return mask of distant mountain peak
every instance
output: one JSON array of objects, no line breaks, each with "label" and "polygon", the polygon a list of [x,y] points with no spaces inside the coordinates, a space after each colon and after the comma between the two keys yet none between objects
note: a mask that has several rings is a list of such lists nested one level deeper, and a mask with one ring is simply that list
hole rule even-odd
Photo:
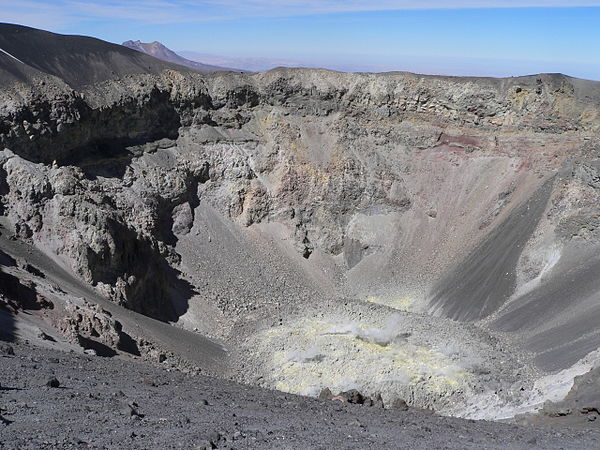
[{"label": "distant mountain peak", "polygon": [[190,60],[179,55],[157,40],[149,43],[144,43],[139,40],[129,40],[122,43],[122,45],[129,48],[149,55],[164,61],[180,65],[202,72],[213,71],[243,71],[241,70],[207,64]]}]

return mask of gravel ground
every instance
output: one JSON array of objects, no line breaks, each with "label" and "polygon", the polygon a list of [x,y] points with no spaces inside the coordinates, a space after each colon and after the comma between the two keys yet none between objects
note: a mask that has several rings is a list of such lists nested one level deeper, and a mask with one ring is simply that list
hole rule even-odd
[{"label": "gravel ground", "polygon": [[[303,397],[250,387],[208,377],[187,375],[136,361],[80,355],[36,348],[26,344],[9,344],[15,355],[3,343],[0,359],[0,403],[2,419],[0,426],[0,449],[78,448],[443,448],[455,449],[472,448],[561,448],[565,449],[596,448],[600,445],[600,434],[595,431],[556,430],[440,417],[421,411],[385,410]],[[46,384],[54,378],[61,384],[52,388]]]}]

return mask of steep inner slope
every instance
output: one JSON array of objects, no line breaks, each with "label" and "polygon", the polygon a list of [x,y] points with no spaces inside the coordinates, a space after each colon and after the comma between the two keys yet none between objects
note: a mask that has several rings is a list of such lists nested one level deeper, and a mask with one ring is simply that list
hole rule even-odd
[{"label": "steep inner slope", "polygon": [[[403,74],[347,74],[315,70],[278,70],[257,74],[198,74],[167,69],[155,72],[141,69],[73,82],[70,71],[0,55],[5,83],[0,110],[1,180],[4,232],[35,247],[60,268],[122,307],[155,319],[225,342],[231,353],[220,375],[312,396],[324,387],[341,390],[356,387],[370,394],[381,393],[387,402],[401,396],[414,405],[468,417],[504,418],[542,406],[545,399],[557,400],[568,393],[574,377],[593,369],[598,345],[598,202],[600,195],[600,84],[555,74],[507,79],[467,79]],[[208,340],[195,343],[210,348]]]}]

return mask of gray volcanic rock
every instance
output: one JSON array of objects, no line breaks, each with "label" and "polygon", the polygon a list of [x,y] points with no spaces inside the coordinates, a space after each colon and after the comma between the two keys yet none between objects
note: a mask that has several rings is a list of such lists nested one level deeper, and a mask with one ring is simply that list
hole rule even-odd
[{"label": "gray volcanic rock", "polygon": [[110,316],[112,315],[97,305],[91,305],[85,301],[81,307],[71,302],[67,302],[65,306],[65,315],[56,327],[68,340],[79,343],[85,344],[91,339],[95,342],[99,342],[110,349],[116,350],[123,347],[122,336],[122,325]]},{"label": "gray volcanic rock", "polygon": [[[32,166],[20,158],[9,155],[5,165],[6,183],[12,193],[9,201],[15,208],[10,208],[17,235],[22,238],[35,237],[44,241],[46,246],[58,255],[70,259],[72,269],[89,283],[101,287],[104,293],[119,303],[126,303],[130,308],[150,316],[166,320],[174,318],[174,311],[167,290],[186,286],[177,280],[174,270],[166,262],[177,257],[162,243],[153,238],[152,233],[161,234],[159,216],[153,221],[147,216],[136,216],[138,229],[133,224],[129,225],[123,215],[134,211],[129,202],[147,203],[157,212],[165,198],[161,196],[154,204],[147,191],[144,198],[128,196],[120,201],[89,187],[91,181],[85,179],[84,174],[79,170],[67,167],[52,169],[42,165]],[[16,190],[10,187],[24,186]],[[186,186],[183,178],[181,187]]]}]

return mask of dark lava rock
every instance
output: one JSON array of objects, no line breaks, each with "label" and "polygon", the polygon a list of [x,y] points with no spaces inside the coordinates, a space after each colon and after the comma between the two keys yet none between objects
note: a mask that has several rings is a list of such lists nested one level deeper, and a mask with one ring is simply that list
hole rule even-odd
[{"label": "dark lava rock", "polygon": [[357,404],[361,404],[361,405],[365,402],[365,398],[358,390],[354,389],[344,392],[342,392],[338,395],[346,398],[348,403]]},{"label": "dark lava rock", "polygon": [[[319,395],[319,399],[326,400],[332,400],[344,403],[357,404],[371,407],[384,408],[384,401],[379,393],[372,397],[366,396],[356,389],[352,389],[348,391],[344,391],[334,396],[329,388],[323,388]],[[402,407],[399,404],[399,409]],[[403,405],[406,405],[405,401]]]},{"label": "dark lava rock", "polygon": [[46,384],[47,386],[52,388],[56,388],[60,387],[60,382],[54,377],[48,380]]}]

